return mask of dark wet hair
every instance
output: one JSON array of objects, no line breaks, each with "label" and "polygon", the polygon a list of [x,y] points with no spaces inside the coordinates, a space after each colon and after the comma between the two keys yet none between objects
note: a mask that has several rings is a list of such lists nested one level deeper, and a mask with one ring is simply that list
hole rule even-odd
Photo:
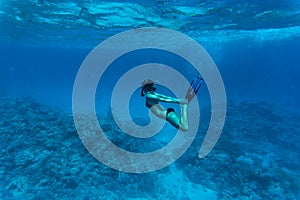
[{"label": "dark wet hair", "polygon": [[151,92],[156,90],[155,86],[154,88],[154,83],[148,83],[144,85],[143,84],[141,92],[141,96],[145,96],[146,93],[150,91]]}]

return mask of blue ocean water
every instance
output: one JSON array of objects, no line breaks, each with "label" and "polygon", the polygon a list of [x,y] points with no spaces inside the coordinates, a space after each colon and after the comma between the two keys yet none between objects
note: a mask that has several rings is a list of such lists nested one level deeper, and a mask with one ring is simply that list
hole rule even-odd
[{"label": "blue ocean water", "polygon": [[[300,2],[295,0],[237,1],[194,1],[166,0],[142,1],[138,0],[126,1],[66,0],[62,1],[32,0],[28,1],[14,0],[3,0],[0,4],[0,57],[2,66],[0,68],[0,140],[1,152],[0,177],[1,199],[192,199],[300,199],[300,128],[299,124],[300,116],[300,85],[298,81],[300,58]],[[169,166],[154,172],[139,174],[124,173],[110,168],[99,162],[87,151],[77,135],[72,115],[72,91],[77,72],[85,58],[95,46],[109,37],[126,30],[141,27],[157,27],[168,28],[186,34],[201,44],[211,56],[218,68],[224,82],[227,98],[227,113],[225,125],[221,136],[215,148],[203,159],[198,159],[197,154],[209,124],[210,116],[210,96],[205,84],[197,95],[201,109],[201,123],[196,137],[190,148],[177,160]],[[167,144],[176,134],[176,129],[168,125],[156,136],[148,140],[129,138],[118,129],[111,113],[110,102],[113,87],[120,77],[134,66],[149,62],[157,62],[174,66],[190,80],[195,76],[195,72],[189,64],[164,52],[149,50],[145,52],[135,52],[114,63],[104,76],[97,91],[95,100],[97,113],[107,135],[116,145],[128,150],[140,152],[153,151]],[[142,125],[149,123],[148,111],[138,89],[130,100],[130,113],[136,123]],[[173,95],[168,89],[158,86],[158,90],[165,94]],[[180,111],[179,105],[175,105],[175,110]]]}]

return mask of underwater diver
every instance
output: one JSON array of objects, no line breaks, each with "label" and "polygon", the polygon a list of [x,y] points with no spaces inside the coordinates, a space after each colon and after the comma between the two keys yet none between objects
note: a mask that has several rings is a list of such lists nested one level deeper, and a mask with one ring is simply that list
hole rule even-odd
[{"label": "underwater diver", "polygon": [[[179,99],[163,95],[155,92],[157,90],[154,86],[154,81],[149,79],[142,81],[141,92],[141,96],[146,96],[146,107],[148,107],[154,115],[167,121],[173,126],[178,129],[182,131],[187,131],[189,127],[188,126],[188,118],[187,111],[189,102],[193,99],[196,94],[204,81],[200,76],[196,76],[191,83],[186,94],[185,98]],[[175,103],[180,104],[181,108],[181,116],[179,116],[173,108],[169,108],[165,109],[164,107],[159,104],[159,102]]]}]

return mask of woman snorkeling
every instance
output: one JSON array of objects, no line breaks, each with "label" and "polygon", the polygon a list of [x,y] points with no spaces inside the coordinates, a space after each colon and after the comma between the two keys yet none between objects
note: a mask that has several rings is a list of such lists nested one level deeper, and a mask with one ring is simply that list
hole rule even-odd
[{"label": "woman snorkeling", "polygon": [[[204,80],[198,75],[191,83],[191,84],[184,99],[179,99],[163,95],[155,92],[157,90],[154,86],[154,81],[149,79],[142,81],[141,92],[141,96],[146,96],[146,105],[151,111],[155,115],[160,118],[164,119],[176,128],[182,131],[187,131],[189,127],[188,126],[188,117],[187,112],[189,103],[194,97],[198,91]],[[173,108],[169,108],[165,109],[164,107],[159,104],[159,102],[175,103],[180,104],[181,108],[181,116],[179,116]]]}]

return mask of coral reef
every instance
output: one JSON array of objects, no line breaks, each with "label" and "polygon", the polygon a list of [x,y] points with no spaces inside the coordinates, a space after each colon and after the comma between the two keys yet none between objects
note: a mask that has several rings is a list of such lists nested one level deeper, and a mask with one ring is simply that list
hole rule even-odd
[{"label": "coral reef", "polygon": [[[299,198],[300,182],[299,184],[300,165],[298,160],[300,152],[299,141],[300,134],[299,115],[281,111],[267,104],[259,103],[255,104],[243,103],[237,105],[230,102],[228,109],[228,114],[223,134],[213,151],[202,160],[196,157],[205,132],[210,114],[206,109],[201,111],[202,122],[197,137],[187,152],[173,164],[159,171],[143,174],[126,174],[109,168],[100,163],[87,152],[80,140],[75,128],[72,116],[58,109],[41,104],[28,97],[23,98],[3,98],[0,102],[0,144],[2,148],[0,160],[0,192],[3,199],[39,199],[43,198],[56,199],[214,199],[269,199],[278,200]],[[147,144],[129,137],[124,143],[124,135],[108,117],[104,127],[110,132],[108,136],[112,141],[126,149],[136,151],[140,150],[151,151],[154,147],[159,148],[162,143],[154,140]]]},{"label": "coral reef", "polygon": [[[299,174],[300,170],[300,164],[297,158],[300,157],[300,145],[299,147],[300,136],[299,115],[284,112],[264,103],[251,104],[247,103],[241,103],[237,105],[230,103],[228,107],[228,113],[223,133],[218,143],[214,149],[207,157],[202,160],[197,159],[195,154],[196,146],[192,146],[186,154],[176,162],[177,166],[188,176],[190,181],[203,185],[218,192],[220,199],[295,199],[299,198],[300,188]],[[201,143],[202,138],[198,137],[195,143]],[[205,133],[203,129],[200,132]]]},{"label": "coral reef", "polygon": [[41,198],[60,199],[99,199],[99,197],[114,199],[120,197],[119,199],[135,198],[141,196],[146,196],[150,198],[156,194],[157,173],[139,174],[125,174],[109,168],[101,164],[88,153],[81,142],[74,126],[72,116],[64,114],[59,110],[35,102],[29,98],[20,98],[16,99],[6,98],[1,100],[0,124],[1,135],[0,142],[2,149],[0,160],[0,172],[2,177],[0,183],[1,191],[3,199],[37,199]]}]

